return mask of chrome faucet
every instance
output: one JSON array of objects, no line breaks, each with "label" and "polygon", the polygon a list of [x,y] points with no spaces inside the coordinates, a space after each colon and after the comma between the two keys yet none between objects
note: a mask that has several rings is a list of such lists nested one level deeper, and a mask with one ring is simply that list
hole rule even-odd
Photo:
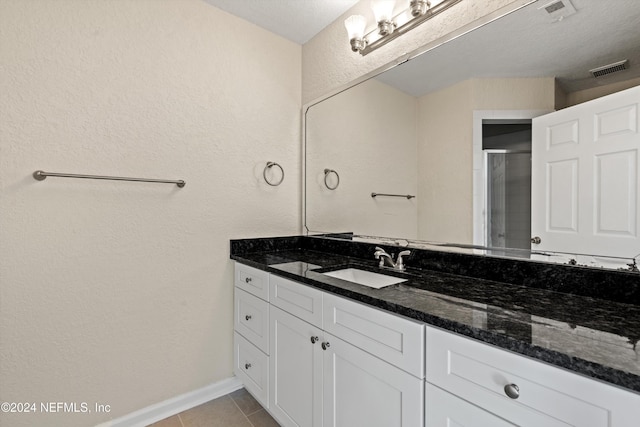
[{"label": "chrome faucet", "polygon": [[387,253],[382,248],[376,247],[375,249],[374,256],[375,258],[380,260],[379,267],[389,266],[390,267],[395,268],[396,265],[393,260],[392,256],[391,256]]},{"label": "chrome faucet", "polygon": [[379,247],[375,247],[374,258],[380,260],[379,267],[389,267],[400,271],[404,271],[405,267],[404,262],[402,256],[409,256],[411,253],[408,249],[399,253],[395,263],[392,256],[388,254],[385,250]]}]

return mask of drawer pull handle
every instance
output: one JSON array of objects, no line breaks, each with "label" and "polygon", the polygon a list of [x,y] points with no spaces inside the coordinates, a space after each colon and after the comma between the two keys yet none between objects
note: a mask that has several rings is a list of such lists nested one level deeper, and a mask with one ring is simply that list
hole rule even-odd
[{"label": "drawer pull handle", "polygon": [[251,277],[247,277],[246,279],[245,277],[245,281],[247,284],[251,282],[252,280],[252,278]]},{"label": "drawer pull handle", "polygon": [[250,315],[246,315],[245,317],[246,321],[248,321],[252,319],[252,316]]},{"label": "drawer pull handle", "polygon": [[323,350],[325,350],[330,347],[330,343],[328,342],[323,342],[321,345]]},{"label": "drawer pull handle", "polygon": [[251,368],[251,364],[250,363],[246,363],[245,366],[245,370],[249,370],[247,369]]},{"label": "drawer pull handle", "polygon": [[514,399],[518,399],[519,395],[519,387],[515,384],[507,384],[509,385],[505,385],[504,389],[505,393],[509,398]]},{"label": "drawer pull handle", "polygon": [[311,343],[314,344],[320,339],[316,336],[312,336],[311,339]]}]

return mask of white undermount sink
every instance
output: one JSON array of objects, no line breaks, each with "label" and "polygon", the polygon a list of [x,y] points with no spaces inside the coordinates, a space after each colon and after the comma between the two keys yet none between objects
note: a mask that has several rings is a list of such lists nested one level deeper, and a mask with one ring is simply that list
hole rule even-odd
[{"label": "white undermount sink", "polygon": [[322,274],[332,277],[362,285],[377,289],[407,281],[405,279],[368,271],[352,268],[347,268],[323,273]]}]

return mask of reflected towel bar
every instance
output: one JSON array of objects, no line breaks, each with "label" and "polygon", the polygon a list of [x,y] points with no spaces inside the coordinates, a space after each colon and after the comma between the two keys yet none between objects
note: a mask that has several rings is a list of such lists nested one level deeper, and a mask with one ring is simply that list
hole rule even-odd
[{"label": "reflected towel bar", "polygon": [[378,193],[372,192],[371,195],[372,198],[374,198],[378,196],[399,197],[401,197],[409,199],[415,198],[417,196],[411,195],[392,194]]},{"label": "reflected towel bar", "polygon": [[126,177],[106,176],[75,174],[45,172],[41,170],[36,170],[33,174],[34,179],[41,181],[45,179],[49,176],[56,177],[76,178],[91,179],[113,180],[120,181],[150,182],[155,183],[167,183],[176,184],[180,188],[185,187],[186,182],[182,180],[167,180],[157,179],[135,178]]}]

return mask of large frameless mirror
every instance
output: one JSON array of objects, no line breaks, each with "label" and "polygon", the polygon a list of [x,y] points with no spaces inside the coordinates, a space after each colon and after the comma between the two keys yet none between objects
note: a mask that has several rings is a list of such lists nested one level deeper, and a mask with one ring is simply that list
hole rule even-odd
[{"label": "large frameless mirror", "polygon": [[[305,119],[305,226],[310,233],[353,233],[356,239],[378,241],[405,246],[425,247],[631,270],[640,250],[637,223],[630,248],[617,252],[614,245],[584,245],[578,250],[550,246],[532,230],[532,217],[542,215],[531,200],[537,177],[532,178],[531,159],[537,149],[531,119],[640,84],[640,8],[632,1],[616,2],[615,8],[608,2],[571,0],[569,9],[576,9],[561,20],[552,20],[537,1],[306,108]],[[622,70],[596,77],[589,71],[625,60]],[[640,209],[640,173],[627,189],[635,193],[634,222]],[[633,119],[638,121],[637,107]],[[640,138],[636,126],[635,139]]]}]

